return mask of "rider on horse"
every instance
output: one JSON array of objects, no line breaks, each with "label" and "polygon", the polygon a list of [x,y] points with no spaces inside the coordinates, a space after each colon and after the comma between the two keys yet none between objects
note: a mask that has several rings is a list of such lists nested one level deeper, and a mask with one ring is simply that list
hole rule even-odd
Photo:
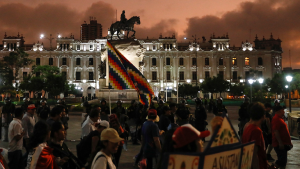
[{"label": "rider on horse", "polygon": [[124,9],[121,15],[121,19],[122,27],[124,27],[125,29],[127,20],[125,16],[125,11]]}]

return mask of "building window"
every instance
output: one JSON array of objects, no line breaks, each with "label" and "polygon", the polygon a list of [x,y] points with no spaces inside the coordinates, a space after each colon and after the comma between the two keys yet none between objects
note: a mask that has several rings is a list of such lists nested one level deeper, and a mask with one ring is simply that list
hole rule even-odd
[{"label": "building window", "polygon": [[219,65],[223,65],[223,58],[219,58]]},{"label": "building window", "polygon": [[157,72],[152,72],[152,80],[155,81],[157,80]]},{"label": "building window", "polygon": [[80,50],[80,45],[77,45],[77,50]]},{"label": "building window", "polygon": [[81,80],[81,72],[76,72],[76,80]]},{"label": "building window", "polygon": [[198,72],[194,71],[192,73],[192,80],[195,81],[197,80],[197,73]]},{"label": "building window", "polygon": [[104,49],[104,44],[101,44],[101,49]]},{"label": "building window", "polygon": [[163,49],[166,49],[166,44],[163,44]]},{"label": "building window", "polygon": [[40,58],[36,58],[36,65],[40,65]]},{"label": "building window", "polygon": [[27,77],[27,72],[23,72],[23,79]]},{"label": "building window", "polygon": [[250,62],[248,57],[245,57],[245,65],[248,66]]},{"label": "building window", "polygon": [[180,66],[184,65],[184,59],[183,58],[179,58],[179,65],[182,65]]},{"label": "building window", "polygon": [[219,75],[223,80],[224,78],[224,71],[219,71]]},{"label": "building window", "polygon": [[156,58],[152,58],[152,66],[156,66]]},{"label": "building window", "polygon": [[249,71],[245,71],[245,78],[246,80],[250,78],[250,72]]},{"label": "building window", "polygon": [[36,77],[40,77],[40,72],[36,72]]},{"label": "building window", "polygon": [[80,65],[81,59],[80,58],[76,58],[76,65]]},{"label": "building window", "polygon": [[184,72],[179,72],[179,76],[180,80],[184,80]]},{"label": "building window", "polygon": [[205,58],[205,65],[209,65],[209,58]]},{"label": "building window", "polygon": [[93,65],[93,58],[89,58],[89,65]]},{"label": "building window", "polygon": [[233,71],[233,80],[237,80],[238,79],[237,76],[237,71]]},{"label": "building window", "polygon": [[53,65],[53,58],[49,58],[49,65]]},{"label": "building window", "polygon": [[67,65],[67,58],[62,58],[62,65]]},{"label": "building window", "polygon": [[234,58],[232,58],[232,65],[237,65],[237,60],[234,56]]},{"label": "building window", "polygon": [[260,57],[258,57],[258,65],[261,65],[259,66],[263,65],[263,59]]},{"label": "building window", "polygon": [[166,58],[166,65],[170,65],[170,58]]},{"label": "building window", "polygon": [[167,70],[166,75],[168,81],[171,80],[171,73],[172,72],[168,71]]},{"label": "building window", "polygon": [[195,66],[197,65],[197,62],[196,58],[192,58],[192,65]]},{"label": "building window", "polygon": [[93,76],[93,72],[89,72],[89,80],[94,80]]},{"label": "building window", "polygon": [[205,78],[209,78],[210,76],[210,72],[209,71],[205,71]]},{"label": "building window", "polygon": [[93,45],[90,45],[90,50],[93,50]]},{"label": "building window", "polygon": [[67,76],[67,72],[65,71],[62,72],[62,78],[63,76],[66,81]]},{"label": "building window", "polygon": [[169,44],[169,49],[173,49],[173,45],[171,44]]},{"label": "building window", "polygon": [[156,50],[156,45],[153,45],[153,50]]}]

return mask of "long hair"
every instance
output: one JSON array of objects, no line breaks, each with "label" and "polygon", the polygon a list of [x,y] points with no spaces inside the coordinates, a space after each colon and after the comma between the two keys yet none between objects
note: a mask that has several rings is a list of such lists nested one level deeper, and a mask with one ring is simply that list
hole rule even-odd
[{"label": "long hair", "polygon": [[38,121],[35,125],[33,130],[33,134],[29,141],[28,147],[30,151],[31,150],[36,147],[40,144],[44,142],[50,130],[50,128],[47,123],[46,123],[43,121]]}]

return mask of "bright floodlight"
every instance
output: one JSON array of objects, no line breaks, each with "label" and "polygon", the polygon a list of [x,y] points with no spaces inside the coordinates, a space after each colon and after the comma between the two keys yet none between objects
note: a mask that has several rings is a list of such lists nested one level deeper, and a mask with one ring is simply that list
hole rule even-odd
[{"label": "bright floodlight", "polygon": [[285,85],[285,88],[288,88],[288,85]]},{"label": "bright floodlight", "polygon": [[258,80],[260,84],[262,84],[264,80],[263,78],[259,78]]},{"label": "bright floodlight", "polygon": [[291,82],[293,78],[292,76],[288,75],[287,77],[286,75],[286,80],[289,82]]},{"label": "bright floodlight", "polygon": [[58,38],[61,38],[61,35],[58,35]]},{"label": "bright floodlight", "polygon": [[188,38],[184,37],[185,40]]},{"label": "bright floodlight", "polygon": [[249,84],[253,84],[254,80],[252,79],[250,79],[248,80]]},{"label": "bright floodlight", "polygon": [[41,34],[40,37],[41,39],[44,38],[44,34]]}]

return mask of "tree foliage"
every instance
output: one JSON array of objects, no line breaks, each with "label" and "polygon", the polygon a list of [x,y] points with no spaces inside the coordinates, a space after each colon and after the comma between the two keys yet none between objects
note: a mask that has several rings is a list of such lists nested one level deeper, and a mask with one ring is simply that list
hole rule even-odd
[{"label": "tree foliage", "polygon": [[197,97],[197,94],[199,90],[199,87],[198,86],[194,86],[190,84],[181,84],[183,85],[179,85],[178,88],[178,93],[180,97],[184,97],[184,98],[188,96],[193,97]]},{"label": "tree foliage", "polygon": [[215,75],[212,79],[211,77],[205,79],[203,83],[201,84],[200,89],[201,89],[203,93],[220,93],[220,95],[221,97],[221,93],[225,92],[226,91],[230,88],[230,83],[228,81],[224,80],[222,76],[218,75],[216,78]]}]

